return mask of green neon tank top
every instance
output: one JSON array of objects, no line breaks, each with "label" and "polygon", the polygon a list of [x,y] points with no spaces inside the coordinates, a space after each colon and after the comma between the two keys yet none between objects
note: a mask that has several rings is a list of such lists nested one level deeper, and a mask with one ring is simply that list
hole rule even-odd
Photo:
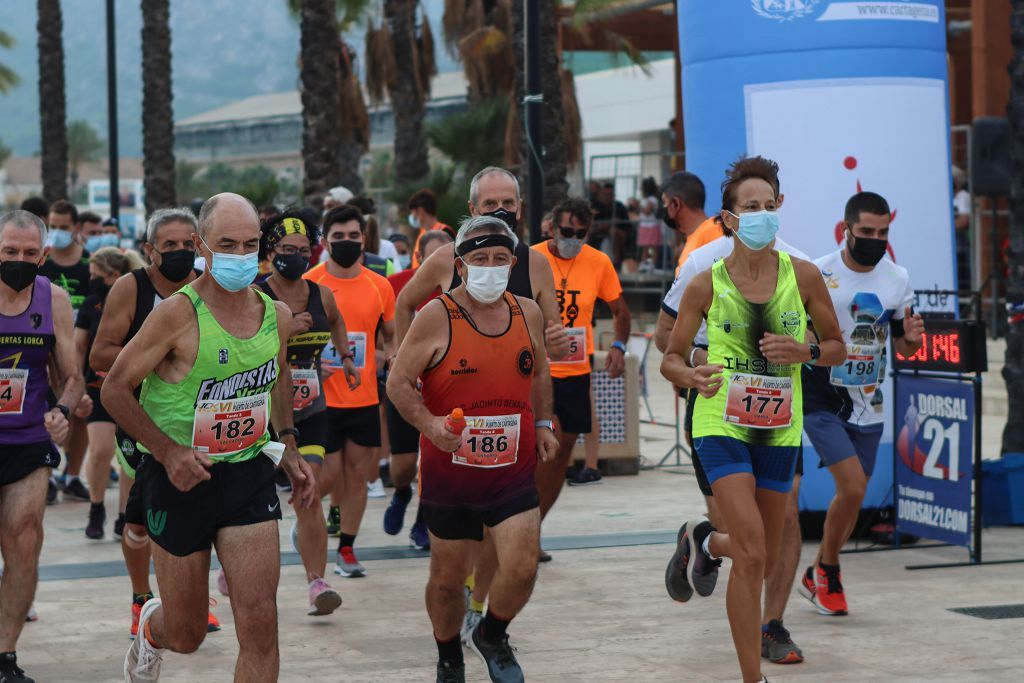
[{"label": "green neon tank top", "polygon": [[277,361],[280,344],[274,302],[262,292],[257,292],[265,305],[262,326],[252,338],[240,339],[225,331],[190,284],[178,291],[191,301],[197,316],[199,332],[199,345],[196,360],[188,375],[178,383],[168,383],[152,371],[143,381],[140,404],[159,429],[176,443],[202,450],[213,460],[220,462],[240,462],[257,457],[269,439],[270,393],[277,379],[279,370]]},{"label": "green neon tank top", "polygon": [[[699,396],[695,405],[693,423],[693,438],[709,436],[731,437],[752,445],[799,446],[801,442],[802,418],[801,365],[777,365],[766,360],[760,353],[759,341],[766,332],[793,337],[803,343],[807,326],[806,315],[792,263],[788,254],[778,251],[779,262],[776,289],[768,303],[755,304],[745,299],[729,276],[724,259],[716,262],[712,268],[712,302],[707,317],[709,347],[708,363],[722,365],[724,382],[716,395],[710,399]],[[760,427],[751,426],[755,421]]]}]

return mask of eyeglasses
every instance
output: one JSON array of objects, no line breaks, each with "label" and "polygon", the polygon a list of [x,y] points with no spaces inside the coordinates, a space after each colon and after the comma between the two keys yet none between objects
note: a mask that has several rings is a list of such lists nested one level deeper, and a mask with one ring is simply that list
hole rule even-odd
[{"label": "eyeglasses", "polygon": [[569,226],[559,226],[558,229],[561,236],[566,239],[576,238],[577,239],[583,239],[587,236],[588,228],[577,230]]},{"label": "eyeglasses", "polygon": [[290,256],[298,253],[304,256],[311,256],[311,248],[307,247],[300,248],[290,245],[279,245],[275,249],[285,256]]}]

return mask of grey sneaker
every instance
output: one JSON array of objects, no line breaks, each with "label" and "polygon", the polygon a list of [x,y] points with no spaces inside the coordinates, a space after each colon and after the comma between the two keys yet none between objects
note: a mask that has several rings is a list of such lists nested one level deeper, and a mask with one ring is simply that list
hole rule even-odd
[{"label": "grey sneaker", "polygon": [[674,600],[680,602],[686,602],[693,596],[693,589],[688,580],[687,571],[691,555],[690,546],[686,535],[687,524],[683,524],[677,535],[677,546],[666,568],[665,577],[665,583],[668,594]]},{"label": "grey sneaker", "polygon": [[126,655],[124,663],[124,676],[125,683],[156,683],[159,679],[163,649],[152,647],[145,635],[145,626],[148,620],[161,605],[161,600],[156,597],[146,602],[139,617],[139,636],[134,639]]},{"label": "grey sneaker", "polygon": [[482,636],[481,625],[477,625],[472,632],[469,641],[469,646],[472,651],[477,654],[487,667],[489,676],[492,683],[525,683],[524,674],[514,655],[514,651],[509,642],[509,638],[507,634],[499,643],[493,643]]},{"label": "grey sneaker", "polygon": [[461,642],[468,647],[473,631],[483,619],[483,614],[467,607],[462,626],[460,630],[460,634]]},{"label": "grey sneaker", "polygon": [[804,662],[802,651],[792,640],[788,631],[783,625],[782,620],[772,620],[762,628],[762,656],[777,664],[792,664]]},{"label": "grey sneaker", "polygon": [[351,578],[362,577],[366,575],[365,569],[358,561],[351,547],[346,546],[340,549],[337,555],[337,560],[335,565],[334,572],[339,575],[346,578]]},{"label": "grey sneaker", "polygon": [[715,530],[706,517],[701,516],[687,523],[687,532],[685,536],[689,546],[689,562],[687,568],[687,580],[697,594],[702,597],[711,596],[716,586],[721,559],[712,559],[703,549],[704,540]]}]

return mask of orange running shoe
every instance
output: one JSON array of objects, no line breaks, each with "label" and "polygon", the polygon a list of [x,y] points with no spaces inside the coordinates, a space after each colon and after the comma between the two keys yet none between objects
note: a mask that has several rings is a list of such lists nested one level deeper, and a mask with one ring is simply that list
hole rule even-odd
[{"label": "orange running shoe", "polygon": [[816,585],[814,603],[819,612],[824,615],[842,616],[848,614],[848,608],[841,580],[841,573],[838,565],[825,569],[819,564],[816,570]]},{"label": "orange running shoe", "polygon": [[217,601],[211,597],[209,601],[211,606],[211,608],[208,613],[208,617],[207,632],[209,633],[221,630],[220,622],[211,609],[217,605]]},{"label": "orange running shoe", "polygon": [[153,598],[152,594],[141,595],[133,599],[132,605],[131,607],[132,619],[130,631],[130,639],[134,640],[137,637],[140,614],[146,602]]}]

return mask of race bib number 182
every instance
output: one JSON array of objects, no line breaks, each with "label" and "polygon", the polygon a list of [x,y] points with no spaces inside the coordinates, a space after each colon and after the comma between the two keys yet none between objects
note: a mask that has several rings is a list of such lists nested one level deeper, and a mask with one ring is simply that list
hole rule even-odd
[{"label": "race bib number 182", "polygon": [[733,373],[729,379],[727,400],[724,418],[726,422],[740,426],[761,429],[775,429],[788,427],[792,419],[792,378]]},{"label": "race bib number 182", "polygon": [[215,401],[200,401],[196,406],[193,428],[192,447],[207,454],[212,458],[230,456],[256,444],[267,431],[268,417],[269,393],[262,393],[251,396]]}]

